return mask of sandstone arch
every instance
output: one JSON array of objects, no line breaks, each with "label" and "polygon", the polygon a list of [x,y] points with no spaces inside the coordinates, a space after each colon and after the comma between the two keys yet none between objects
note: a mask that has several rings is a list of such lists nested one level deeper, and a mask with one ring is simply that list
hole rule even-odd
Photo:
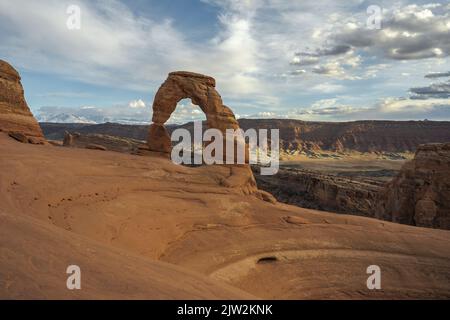
[{"label": "sandstone arch", "polygon": [[174,111],[179,101],[183,99],[190,98],[193,103],[199,106],[206,116],[208,128],[215,128],[225,132],[226,129],[238,129],[239,125],[231,109],[224,105],[220,95],[215,88],[215,79],[211,77],[195,73],[183,71],[169,73],[167,80],[161,86],[155,96],[153,104],[153,111],[152,124],[149,131],[148,143],[150,150],[159,152],[170,153],[171,149],[171,141],[164,125]]}]

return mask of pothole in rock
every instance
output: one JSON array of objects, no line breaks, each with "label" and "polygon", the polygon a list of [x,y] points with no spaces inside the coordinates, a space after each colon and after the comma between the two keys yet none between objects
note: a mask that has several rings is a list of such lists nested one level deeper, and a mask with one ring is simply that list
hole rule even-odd
[{"label": "pothole in rock", "polygon": [[268,257],[263,257],[259,259],[258,258],[257,264],[267,264],[274,263],[278,261],[278,258],[274,256],[266,256]]}]

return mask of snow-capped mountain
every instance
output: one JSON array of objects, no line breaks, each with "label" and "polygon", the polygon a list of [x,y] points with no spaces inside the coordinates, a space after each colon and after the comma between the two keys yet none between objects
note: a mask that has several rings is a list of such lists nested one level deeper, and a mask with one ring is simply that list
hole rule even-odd
[{"label": "snow-capped mountain", "polygon": [[94,121],[83,117],[68,113],[60,113],[58,114],[38,114],[37,117],[38,121],[41,122],[63,123],[80,123],[90,124],[94,124],[98,123]]}]

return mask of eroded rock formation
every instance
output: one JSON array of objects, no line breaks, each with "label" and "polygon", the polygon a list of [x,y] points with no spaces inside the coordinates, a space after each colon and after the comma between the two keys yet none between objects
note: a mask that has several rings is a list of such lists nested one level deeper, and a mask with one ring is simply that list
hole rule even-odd
[{"label": "eroded rock formation", "polygon": [[238,129],[239,125],[231,109],[223,104],[221,97],[215,88],[215,79],[211,77],[191,72],[180,71],[170,73],[167,79],[161,86],[156,94],[153,104],[153,123],[150,128],[149,133],[148,142],[150,150],[160,152],[169,153],[171,149],[171,141],[168,133],[164,125],[174,111],[179,101],[183,99],[190,98],[193,104],[198,105],[206,115],[208,128],[215,128],[225,132],[226,129]]},{"label": "eroded rock formation", "polygon": [[63,142],[63,146],[67,147],[84,148],[97,150],[121,152],[122,153],[138,154],[141,148],[147,147],[143,142],[133,139],[113,136],[102,134],[81,134],[77,132],[72,133],[66,132],[64,138]]},{"label": "eroded rock formation", "polygon": [[391,181],[380,195],[379,204],[375,212],[375,216],[386,220],[419,226],[446,229],[450,229],[450,143],[440,144],[432,144],[420,145],[416,151],[415,158],[411,161],[406,163],[398,176]]},{"label": "eroded rock formation", "polygon": [[10,136],[19,141],[37,144],[44,143],[45,139],[37,121],[33,116],[24,98],[24,91],[20,80],[21,80],[19,73],[8,63],[0,59],[0,131],[8,132]]},{"label": "eroded rock formation", "polygon": [[[215,79],[211,77],[195,73],[183,71],[169,73],[168,79],[161,86],[156,94],[153,104],[153,114],[152,123],[149,130],[148,142],[149,150],[164,153],[170,153],[172,146],[170,136],[164,125],[175,110],[178,102],[183,99],[190,98],[193,104],[198,105],[205,114],[207,119],[206,123],[208,128],[214,128],[219,130],[225,134],[226,129],[239,129],[239,125],[231,109],[223,104],[221,97],[215,88]],[[240,189],[244,194],[252,194],[266,201],[274,203],[276,202],[275,198],[266,192],[258,190],[256,184],[253,174],[248,164],[236,165],[229,165],[230,174],[225,180],[221,180],[220,184],[227,187]],[[245,159],[248,160],[248,149],[246,149]],[[223,158],[226,158],[226,150],[224,146]],[[235,140],[235,150],[237,150],[236,146],[237,140]],[[236,160],[236,152],[234,156]]]}]

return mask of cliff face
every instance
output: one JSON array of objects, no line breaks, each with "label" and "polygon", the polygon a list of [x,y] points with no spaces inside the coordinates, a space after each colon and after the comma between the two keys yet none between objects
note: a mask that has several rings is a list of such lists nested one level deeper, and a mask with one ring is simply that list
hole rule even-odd
[{"label": "cliff face", "polygon": [[450,143],[443,144],[434,144],[420,145],[417,150],[413,160],[405,164],[398,176],[391,181],[379,195],[378,206],[375,211],[375,216],[387,220],[419,226],[446,229],[450,229]]},{"label": "cliff face", "polygon": [[23,142],[40,143],[45,141],[42,131],[38,123],[32,114],[25,100],[23,87],[20,81],[21,79],[18,73],[11,65],[0,59],[0,131],[10,132],[13,137]]},{"label": "cliff face", "polygon": [[365,121],[343,122],[308,122],[296,120],[259,119],[255,120],[245,119],[239,119],[239,125],[245,130],[249,128],[259,129],[263,128],[280,130],[280,146],[282,150],[308,150],[317,151],[321,150],[338,151],[381,152],[414,152],[419,144],[434,142],[445,142],[450,141],[450,122],[440,121]]},{"label": "cliff face", "polygon": [[368,182],[364,181],[359,181],[343,177],[306,170],[296,169],[280,169],[276,176],[265,176],[255,175],[259,188],[269,192],[275,196],[278,201],[306,208],[366,216],[371,216],[377,194],[381,188],[380,184],[375,183],[375,181]]}]

